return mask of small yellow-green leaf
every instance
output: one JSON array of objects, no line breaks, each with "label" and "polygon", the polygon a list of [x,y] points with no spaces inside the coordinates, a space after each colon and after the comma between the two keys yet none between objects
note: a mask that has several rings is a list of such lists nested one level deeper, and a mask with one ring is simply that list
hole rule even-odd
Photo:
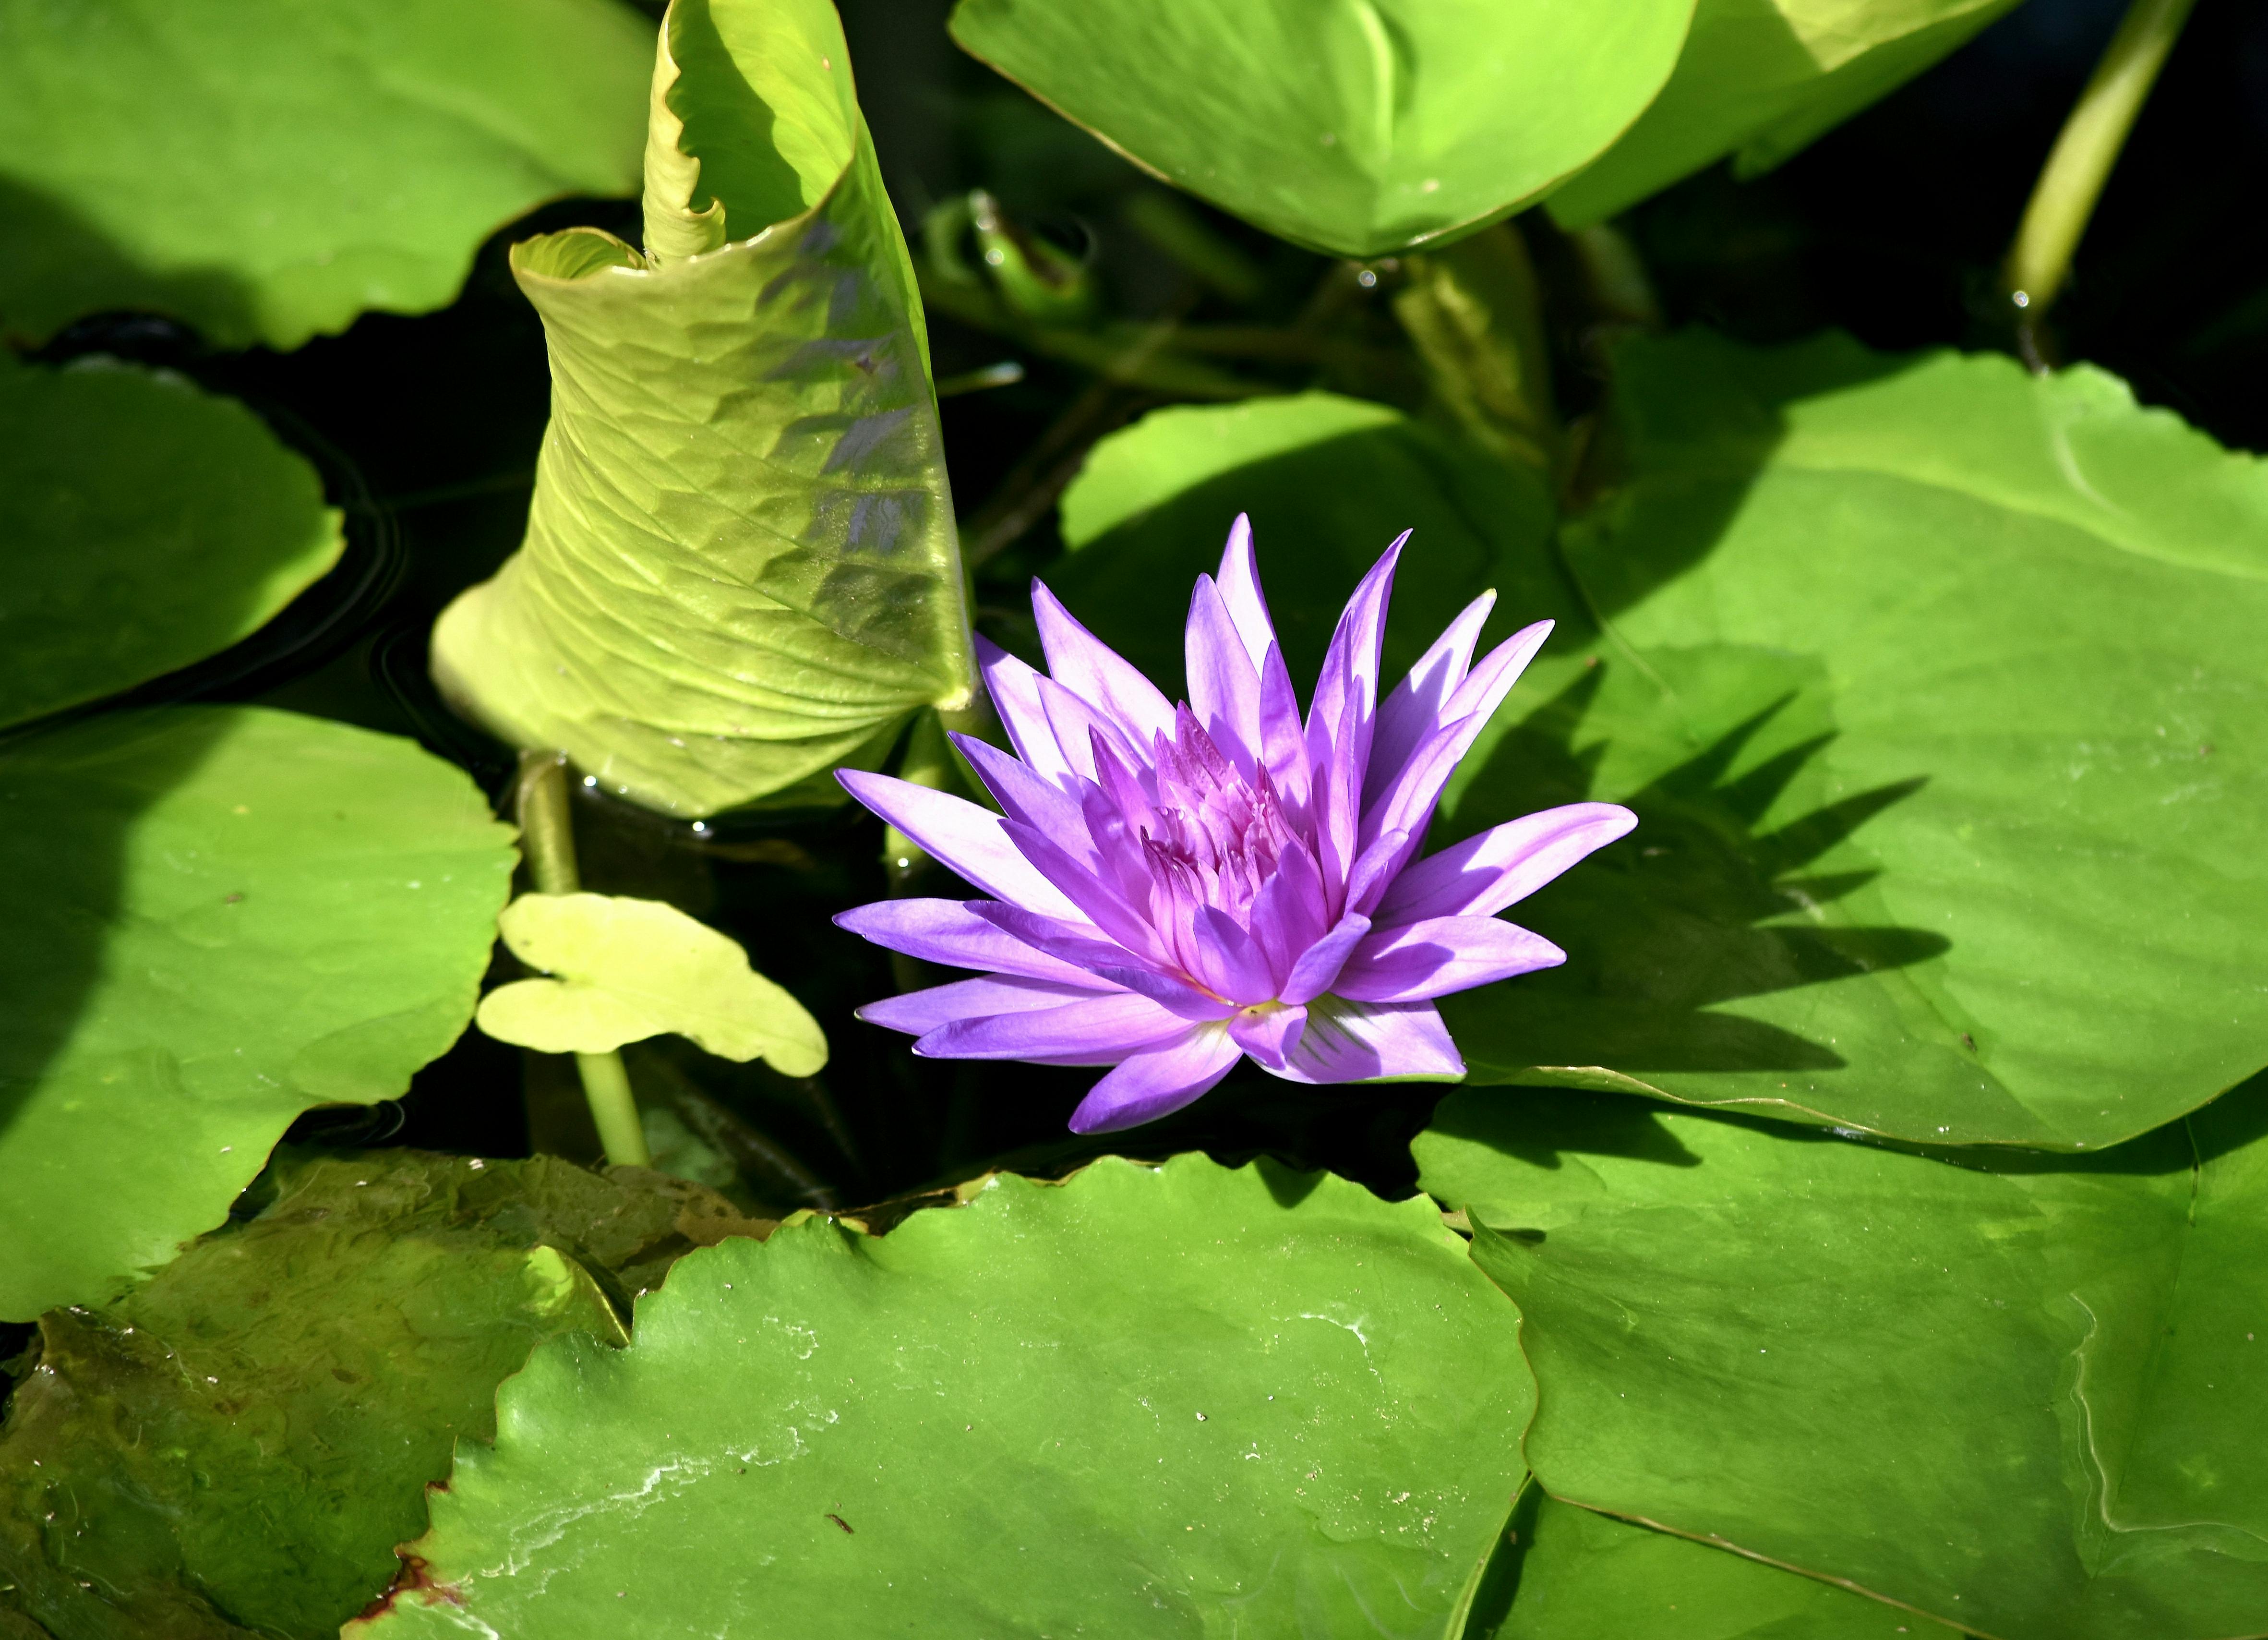
[{"label": "small yellow-green leaf", "polygon": [[725,1058],[744,1061],[762,1056],[788,1076],[811,1075],[826,1064],[828,1047],[819,1025],[791,994],[752,969],[740,944],[663,902],[578,892],[575,895],[524,895],[506,908],[498,919],[506,944],[524,961],[554,977],[512,982],[488,994],[480,1005],[477,1023],[491,1037],[543,1052],[604,1053],[656,1034],[676,1033]]}]

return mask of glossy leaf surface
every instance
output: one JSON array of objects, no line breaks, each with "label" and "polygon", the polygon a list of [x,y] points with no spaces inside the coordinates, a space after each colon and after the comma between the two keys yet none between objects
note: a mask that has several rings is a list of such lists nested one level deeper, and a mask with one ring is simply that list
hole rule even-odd
[{"label": "glossy leaf surface", "polygon": [[0,756],[0,798],[11,861],[4,889],[9,939],[0,942],[0,1318],[28,1319],[50,1306],[104,1300],[221,1220],[291,1121],[310,1106],[389,1097],[469,1021],[514,861],[510,837],[467,776],[406,741],[265,708],[177,708],[110,718],[18,742]]},{"label": "glossy leaf surface", "polygon": [[1525,1449],[1554,1495],[1719,1541],[2009,1640],[2213,1640],[2258,1634],[2268,1607],[2268,1483],[2250,1457],[2268,1437],[2268,1279],[2255,1252],[2268,1227],[2268,1081],[2257,1081],[2191,1118],[2100,1158],[1932,1159],[1762,1123],[1570,1096],[1454,1094],[1415,1146],[1425,1186],[1483,1224],[1473,1255],[1521,1306],[1523,1346],[1542,1388]]},{"label": "glossy leaf surface", "polygon": [[578,229],[515,247],[514,273],[545,320],[555,393],[526,544],[497,576],[453,603],[434,632],[435,676],[458,706],[519,746],[563,750],[610,789],[669,812],[697,816],[769,799],[783,806],[839,803],[832,766],[878,761],[913,708],[966,704],[971,668],[954,519],[912,270],[856,102],[839,25],[826,0],[677,0],[658,78],[646,190],[647,259],[608,234]]},{"label": "glossy leaf surface", "polygon": [[1597,155],[1638,115],[1668,76],[1693,11],[1693,0],[1633,0],[1609,6],[1568,6],[1551,0],[1366,0],[1325,7],[1292,0],[1224,6],[1207,1],[960,0],[950,26],[960,44],[1147,169],[1273,233],[1334,255],[1387,255],[1509,213]]},{"label": "glossy leaf surface", "polygon": [[578,893],[522,896],[505,909],[499,920],[505,942],[522,961],[552,977],[511,982],[483,997],[476,1018],[488,1035],[547,1053],[604,1053],[658,1034],[677,1033],[727,1059],[744,1061],[762,1056],[787,1076],[810,1076],[827,1062],[827,1044],[819,1025],[789,992],[752,969],[740,943],[661,901]]},{"label": "glossy leaf surface", "polygon": [[4,0],[0,20],[0,334],[40,340],[83,314],[144,308],[181,317],[217,346],[296,346],[315,334],[341,330],[361,311],[425,312],[453,299],[485,236],[549,197],[629,193],[635,185],[651,30],[617,0],[129,0],[92,6]]},{"label": "glossy leaf surface", "polygon": [[[1522,904],[1521,920],[1569,951],[1566,966],[1443,1000],[1442,1010],[1476,1080],[1597,1085],[1752,1108],[1922,1141],[2096,1149],[2171,1119],[2268,1060],[2268,865],[2254,838],[2268,793],[2268,692],[2256,655],[2268,617],[2268,475],[2088,367],[2035,380],[2007,358],[1874,355],[1838,337],[1759,352],[1697,334],[1625,349],[1601,494],[1550,548],[1474,510],[1440,522],[1441,495],[1376,481],[1407,446],[1400,425],[1329,429],[1183,476],[1170,420],[1288,410],[1167,411],[1120,435],[1105,513],[1123,521],[1071,559],[1063,590],[1099,633],[1173,678],[1157,632],[1239,506],[1250,508],[1270,593],[1297,609],[1336,610],[1356,575],[1403,526],[1418,525],[1395,595],[1403,632],[1422,643],[1464,596],[1493,580],[1500,622],[1556,617],[1560,628],[1449,789],[1437,844],[1564,801],[1614,800],[1640,815],[1638,831]],[[1445,535],[1461,555],[1492,536],[1494,554],[1435,569]],[[1386,676],[1415,657],[1389,640]]]},{"label": "glossy leaf surface", "polygon": [[10,586],[0,608],[0,728],[114,693],[202,659],[250,634],[333,565],[343,547],[339,513],[325,506],[318,475],[239,403],[202,393],[183,378],[92,358],[60,372],[18,365],[0,349],[0,545],[5,548]]},{"label": "glossy leaf surface", "polygon": [[1655,100],[1612,147],[1551,196],[1549,208],[1557,221],[1570,226],[1602,220],[1727,154],[1738,154],[1738,169],[1749,174],[1776,165],[1957,48],[2014,4],[2017,0],[1700,0],[1676,68]]},{"label": "glossy leaf surface", "polygon": [[1958,1640],[1958,1632],[1904,1609],[1733,1553],[1560,1503],[1532,1488],[1513,1517],[1513,1540],[1502,1548],[1477,1599],[1467,1634],[1470,1640],[1894,1640],[1902,1634],[1923,1640]]},{"label": "glossy leaf surface", "polygon": [[600,1176],[553,1158],[492,1163],[395,1150],[352,1155],[285,1153],[258,1215],[202,1239],[139,1290],[99,1311],[54,1310],[42,1319],[36,1367],[15,1391],[0,1444],[0,1605],[39,1622],[58,1640],[113,1636],[325,1636],[386,1590],[398,1569],[393,1546],[425,1527],[424,1487],[446,1476],[454,1440],[491,1438],[495,1387],[541,1340],[571,1328],[619,1342],[622,1327],[599,1282],[637,1291],[691,1246],[761,1229],[701,1188],[628,1168]]},{"label": "glossy leaf surface", "polygon": [[619,1634],[628,1612],[651,1629],[711,1632],[758,1609],[770,1627],[821,1640],[895,1629],[996,1635],[1442,1635],[1503,1524],[1521,1477],[1516,1436],[1530,1404],[1507,1303],[1485,1283],[1423,1198],[1389,1206],[1346,1181],[1258,1166],[1231,1171],[1191,1155],[1154,1171],[1106,1158],[1059,1187],[999,1176],[965,1208],[919,1213],[879,1239],[820,1221],[688,1259],[640,1310],[636,1343],[616,1355],[572,1342],[543,1350],[501,1394],[497,1448],[465,1449],[425,1540],[423,1583],[365,1631],[372,1636],[535,1630],[561,1638]]}]

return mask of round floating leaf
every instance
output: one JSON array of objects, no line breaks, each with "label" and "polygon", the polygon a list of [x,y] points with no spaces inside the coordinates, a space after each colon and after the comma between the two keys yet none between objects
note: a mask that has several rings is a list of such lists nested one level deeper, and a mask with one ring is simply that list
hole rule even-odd
[{"label": "round floating leaf", "polygon": [[0,816],[11,852],[4,897],[10,937],[0,944],[0,1318],[103,1299],[221,1219],[293,1119],[313,1105],[388,1097],[456,1038],[470,1017],[514,860],[510,838],[467,776],[403,740],[269,709],[181,708],[107,719],[18,742],[0,756]]},{"label": "round floating leaf", "polygon": [[742,1062],[761,1056],[789,1077],[810,1076],[824,1067],[828,1051],[820,1026],[789,992],[752,969],[740,943],[663,902],[577,892],[522,895],[498,919],[505,942],[526,964],[554,977],[512,982],[491,992],[479,1004],[478,1023],[491,1037],[546,1053],[606,1053],[665,1032],[685,1036],[713,1053]]},{"label": "round floating leaf", "polygon": [[953,514],[914,275],[857,105],[839,23],[828,0],[676,0],[666,26],[648,153],[645,258],[611,235],[578,229],[515,247],[513,270],[546,322],[555,392],[525,546],[497,575],[451,604],[434,630],[436,680],[460,709],[519,746],[563,750],[613,789],[653,808],[696,816],[768,799],[779,807],[839,803],[833,767],[879,761],[913,709],[967,704],[972,666]]},{"label": "round floating leaf", "polygon": [[1768,1124],[1566,1096],[1454,1094],[1415,1146],[1425,1186],[1481,1224],[1473,1255],[1521,1305],[1523,1348],[1542,1389],[1526,1452],[1552,1495],[1731,1546],[2007,1640],[2215,1640],[2258,1633],[2268,1606],[2268,1480],[2253,1457],[2268,1441],[2268,1271],[2257,1252],[2268,1231],[2268,1078],[2170,1127],[2102,1157],[1939,1161]]},{"label": "round floating leaf", "polygon": [[424,1529],[426,1485],[445,1479],[456,1437],[491,1438],[495,1388],[541,1340],[571,1328],[620,1342],[622,1326],[598,1281],[635,1290],[691,1246],[766,1228],[738,1217],[712,1193],[636,1169],[599,1175],[552,1158],[493,1163],[393,1151],[347,1156],[285,1154],[269,1180],[259,1215],[200,1240],[140,1289],[99,1312],[57,1310],[42,1318],[38,1366],[15,1390],[0,1450],[0,1599],[61,1640],[119,1636],[326,1635],[384,1592],[398,1570],[394,1545]]},{"label": "round floating leaf", "polygon": [[1739,152],[1741,171],[1752,174],[1777,164],[1958,48],[2018,0],[1700,0],[1676,67],[1655,100],[1611,148],[1552,196],[1548,209],[1562,225],[1571,226],[1601,221],[1728,153]]},{"label": "round floating leaf", "polygon": [[154,309],[183,317],[217,346],[291,345],[344,327],[364,309],[423,313],[453,300],[482,239],[539,203],[565,194],[627,194],[637,183],[643,94],[651,64],[650,30],[616,0],[109,0],[97,6],[0,0],[0,335],[41,339],[78,315],[111,308]]},{"label": "round floating leaf", "polygon": [[1369,256],[1400,251],[1506,214],[1536,197],[1609,145],[1642,111],[1671,71],[1694,10],[1693,0],[1625,0],[1614,5],[1570,6],[1555,0],[1367,0],[1327,8],[1300,0],[1257,0],[1229,7],[1207,0],[961,0],[949,26],[960,44],[1143,166],[1272,233],[1334,255]]},{"label": "round floating leaf", "polygon": [[[1250,507],[1270,597],[1320,630],[1390,534],[1418,526],[1397,580],[1388,677],[1478,584],[1499,587],[1498,621],[1557,617],[1557,634],[1453,784],[1433,837],[1444,843],[1556,802],[1599,798],[1631,806],[1638,831],[1523,904],[1521,919],[1570,953],[1565,966],[1443,1000],[1443,1013],[1477,1081],[1602,1086],[1775,1112],[1925,1141],[2095,1149],[2151,1128],[2206,1100],[2268,1062],[2268,865],[2256,838],[2268,800],[2268,690],[2257,658],[2268,619],[2268,465],[2227,451],[2090,367],[2036,379],[2001,357],[1878,356],[1837,336],[1762,351],[1696,334],[1624,349],[1602,496],[1551,545],[1465,506],[1456,523],[1397,466],[1407,424],[1321,424],[1303,444],[1289,407],[1158,414],[1097,451],[1094,515],[1117,521],[1070,558],[1061,586],[1098,631],[1170,679],[1176,606],[1235,507]],[[1280,417],[1284,439],[1223,443],[1219,462],[1178,469],[1191,431],[1235,415]]]},{"label": "round floating leaf", "polygon": [[[1195,576],[1216,571],[1229,524],[1240,512],[1250,513],[1263,568],[1274,567],[1266,591],[1288,664],[1303,691],[1313,681],[1351,587],[1403,529],[1413,530],[1398,579],[1384,652],[1389,667],[1413,662],[1462,607],[1488,586],[1508,584],[1504,571],[1544,556],[1553,506],[1542,480],[1528,469],[1488,461],[1380,403],[1315,392],[1223,407],[1177,407],[1158,410],[1098,443],[1062,500],[1062,533],[1074,552],[1045,577],[1096,631],[1165,687],[1182,672],[1182,627]],[[1506,632],[1550,609],[1506,602],[1494,624]]]},{"label": "round floating leaf", "polygon": [[1389,1206],[1344,1180],[1181,1156],[1157,1171],[1108,1158],[1059,1187],[997,1177],[965,1208],[919,1213],[880,1239],[821,1220],[689,1258],[639,1311],[636,1342],[618,1354],[562,1340],[501,1393],[496,1448],[462,1450],[411,1587],[365,1633],[619,1635],[623,1625],[710,1634],[760,1610],[769,1629],[820,1639],[886,1632],[1114,1635],[1449,1634],[1522,1480],[1516,1438],[1531,1404],[1508,1303],[1487,1286],[1422,1198]]},{"label": "round floating leaf", "polygon": [[1512,1540],[1501,1548],[1480,1592],[1466,1632],[1469,1640],[1894,1640],[1902,1634],[1920,1640],[1957,1640],[1957,1632],[1911,1612],[1683,1538],[1562,1503],[1532,1488],[1514,1514]]},{"label": "round floating leaf", "polygon": [[204,394],[184,379],[95,357],[58,372],[18,365],[0,348],[0,543],[7,548],[10,588],[0,602],[0,728],[113,693],[198,661],[252,633],[335,564],[343,546],[339,513],[324,506],[319,477],[240,403]]}]

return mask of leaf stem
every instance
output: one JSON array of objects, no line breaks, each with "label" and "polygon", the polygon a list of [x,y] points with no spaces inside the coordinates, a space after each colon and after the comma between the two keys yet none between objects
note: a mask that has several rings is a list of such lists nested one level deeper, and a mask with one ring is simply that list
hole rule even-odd
[{"label": "leaf stem", "polygon": [[[573,894],[579,890],[565,757],[555,752],[524,752],[516,788],[516,806],[524,855],[536,891],[547,895]],[[576,1054],[579,1079],[607,1160],[616,1165],[650,1166],[652,1160],[625,1067],[618,1052]]]},{"label": "leaf stem", "polygon": [[2018,310],[2028,358],[2035,353],[2029,340],[2066,280],[2071,260],[2131,129],[2193,5],[2195,0],[2133,0],[2060,133],[2037,181],[2005,267],[2002,279],[2010,301]]}]

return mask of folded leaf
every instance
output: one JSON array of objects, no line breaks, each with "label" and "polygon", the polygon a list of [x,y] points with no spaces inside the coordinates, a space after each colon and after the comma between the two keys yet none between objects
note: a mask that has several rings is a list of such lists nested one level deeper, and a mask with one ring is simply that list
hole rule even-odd
[{"label": "folded leaf", "polygon": [[1512,1314],[1423,1199],[1389,1205],[1345,1180],[1258,1165],[1232,1171],[1193,1155],[1154,1171],[1110,1157],[1056,1187],[998,1176],[965,1207],[919,1212],[880,1238],[821,1220],[688,1257],[639,1309],[635,1342],[618,1353],[563,1339],[501,1392],[496,1448],[465,1447],[416,1555],[419,1572],[359,1634],[619,1634],[627,1617],[645,1631],[717,1634],[762,1613],[762,1632],[828,1640],[886,1634],[1447,1636],[1522,1481],[1516,1435],[1529,1409]]},{"label": "folded leaf", "polygon": [[965,705],[972,673],[962,583],[922,320],[910,264],[857,106],[839,25],[827,0],[675,0],[665,26],[655,75],[645,197],[647,256],[593,229],[555,234],[515,247],[512,268],[547,325],[555,395],[525,546],[496,577],[458,599],[434,630],[434,675],[458,707],[521,747],[561,749],[608,787],[651,807],[693,816],[763,801],[804,805],[840,802],[828,769],[877,762],[915,707]]},{"label": "folded leaf", "polygon": [[453,299],[482,239],[541,202],[568,194],[626,194],[636,185],[644,29],[617,0],[130,0],[81,6],[0,0],[0,334],[40,340],[82,314],[114,308],[153,309],[184,318],[216,345],[293,347],[370,309],[423,313]]},{"label": "folded leaf", "polygon": [[1561,225],[1572,227],[1602,220],[1722,157],[1737,152],[1744,174],[1774,166],[1954,50],[2015,4],[2018,0],[1699,0],[1682,55],[1660,93],[1612,147],[1551,196],[1548,209]]},{"label": "folded leaf", "polygon": [[961,0],[949,26],[960,44],[1148,170],[1278,235],[1336,255],[1389,255],[1504,216],[1535,198],[1613,143],[1664,84],[1693,13],[1693,0],[1622,0],[1616,4],[1570,6],[1562,0],[1361,0],[1329,7],[1296,0]]},{"label": "folded leaf", "polygon": [[1478,1223],[1472,1255],[1520,1304],[1522,1345],[1540,1386],[1527,1455],[1551,1495],[1725,1545],[2005,1640],[2220,1640],[2258,1633],[2268,1606],[2268,1480],[2253,1457],[2268,1439],[2268,1274],[2257,1252],[2268,1229],[2268,1077],[2192,1116],[2100,1158],[1923,1156],[1750,1120],[1552,1094],[1454,1093],[1414,1145],[1425,1185]]},{"label": "folded leaf", "polygon": [[313,1105],[391,1097],[469,1021],[514,861],[510,836],[467,775],[404,740],[269,709],[225,706],[113,716],[17,742],[0,755],[0,815],[5,815],[10,868],[0,890],[0,1319],[27,1319],[51,1306],[102,1302],[221,1221],[291,1120]]},{"label": "folded leaf", "polygon": [[482,998],[476,1020],[491,1037],[542,1052],[598,1053],[659,1034],[676,1033],[725,1058],[744,1061],[762,1056],[787,1076],[811,1076],[825,1065],[828,1052],[819,1025],[789,992],[753,970],[740,944],[663,902],[586,893],[520,896],[498,919],[506,945],[526,964],[555,977],[508,983]]},{"label": "folded leaf", "polygon": [[184,379],[95,357],[58,372],[18,365],[0,347],[0,547],[6,550],[11,585],[0,609],[0,728],[119,691],[198,661],[250,634],[333,565],[342,550],[340,513],[325,506],[318,476],[239,403],[204,394]]},{"label": "folded leaf", "polygon": [[258,1215],[200,1240],[140,1290],[100,1311],[55,1310],[42,1317],[34,1370],[16,1387],[0,1443],[0,1616],[17,1610],[58,1640],[112,1640],[123,1634],[184,1640],[256,1634],[323,1637],[384,1592],[398,1569],[393,1546],[425,1527],[424,1488],[446,1478],[454,1442],[492,1438],[495,1388],[541,1341],[571,1328],[619,1343],[622,1325],[600,1281],[622,1292],[658,1284],[670,1261],[694,1245],[765,1230],[710,1192],[636,1169],[599,1175],[552,1158],[492,1163],[395,1150],[343,1156],[286,1152],[261,1189],[268,1198]]}]

